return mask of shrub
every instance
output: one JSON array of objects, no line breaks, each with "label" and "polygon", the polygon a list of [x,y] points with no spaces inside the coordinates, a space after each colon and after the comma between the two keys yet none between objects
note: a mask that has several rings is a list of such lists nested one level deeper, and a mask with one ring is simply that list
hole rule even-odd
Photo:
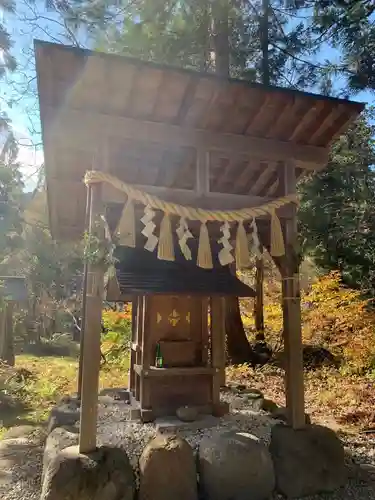
[{"label": "shrub", "polygon": [[125,311],[121,312],[110,310],[104,311],[102,316],[104,328],[107,330],[102,336],[102,351],[105,357],[108,362],[123,364],[127,359],[131,341],[131,330],[132,326],[131,321],[131,311],[129,307]]}]

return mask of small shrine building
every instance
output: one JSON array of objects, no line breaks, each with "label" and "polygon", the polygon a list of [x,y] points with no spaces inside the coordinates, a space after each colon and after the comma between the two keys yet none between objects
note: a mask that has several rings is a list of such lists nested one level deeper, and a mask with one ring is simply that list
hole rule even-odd
[{"label": "small shrine building", "polygon": [[263,246],[272,256],[282,276],[283,333],[285,356],[285,384],[288,424],[297,429],[305,426],[302,347],[296,217],[297,202],[296,183],[302,175],[324,168],[328,162],[330,145],[356,118],[363,109],[363,104],[281,88],[272,87],[144,62],[125,57],[99,53],[38,41],[35,45],[39,97],[44,149],[50,226],[55,239],[79,240],[87,233],[91,252],[86,264],[84,286],[84,338],[82,354],[82,380],[80,452],[95,450],[100,353],[101,314],[107,268],[113,262],[116,276],[108,281],[107,291],[133,300],[133,334],[131,354],[130,388],[145,420],[174,410],[177,405],[195,404],[204,412],[220,412],[219,390],[224,381],[225,349],[224,296],[251,296],[255,293],[232,274],[233,266],[248,266],[250,252],[258,254]]}]

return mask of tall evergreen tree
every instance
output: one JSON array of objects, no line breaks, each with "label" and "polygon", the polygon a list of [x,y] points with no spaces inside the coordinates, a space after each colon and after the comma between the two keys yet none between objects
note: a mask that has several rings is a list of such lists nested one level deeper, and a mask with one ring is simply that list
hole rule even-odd
[{"label": "tall evergreen tree", "polygon": [[23,184],[20,170],[20,166],[17,162],[17,148],[15,144],[13,136],[9,133],[0,153],[0,261],[8,254],[18,248],[20,244],[20,235],[22,232],[22,221],[21,217],[22,195]]},{"label": "tall evergreen tree", "polygon": [[340,270],[346,283],[352,286],[359,287],[375,296],[375,173],[373,169],[375,162],[375,151],[373,115],[369,114],[361,117],[332,147],[328,167],[310,179],[306,178],[299,186],[301,197],[301,207],[299,212],[300,232],[305,251],[311,254],[319,267],[324,270]]},{"label": "tall evergreen tree", "polygon": [[[125,17],[124,25],[106,33],[99,41],[98,47],[102,50],[133,55],[149,60],[214,72],[224,77],[234,76],[253,81],[262,81],[267,85],[271,83],[300,86],[307,80],[312,78],[311,68],[288,55],[297,53],[306,47],[308,41],[300,23],[291,28],[288,17],[284,14],[272,9],[272,5],[280,5],[279,1],[274,2],[264,0],[251,2],[220,0],[215,1],[189,0],[181,2],[144,0],[135,4]],[[228,336],[228,354],[233,362],[239,363],[252,360],[252,353],[242,323],[237,298],[227,299],[226,321]],[[261,293],[262,289],[262,270],[259,262],[258,283],[259,297],[257,311],[262,307]]]}]

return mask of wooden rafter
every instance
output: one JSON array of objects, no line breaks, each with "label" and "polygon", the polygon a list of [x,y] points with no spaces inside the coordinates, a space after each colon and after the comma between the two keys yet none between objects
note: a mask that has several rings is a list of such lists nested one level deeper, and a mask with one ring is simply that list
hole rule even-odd
[{"label": "wooden rafter", "polygon": [[[125,139],[138,139],[145,136],[154,142],[158,142],[170,146],[189,146],[196,147],[203,144],[207,149],[248,154],[261,159],[280,161],[291,159],[306,164],[308,168],[315,163],[315,168],[323,167],[328,159],[328,151],[325,147],[301,146],[296,143],[223,133],[217,133],[205,130],[187,128],[163,123],[151,122],[116,116],[110,116],[100,113],[95,113],[71,110],[50,110],[56,117],[45,132],[45,140],[47,144],[51,141],[56,144],[62,143],[69,147],[80,147],[91,148],[94,140],[103,137],[103,133]],[[61,138],[61,130],[65,131]]]},{"label": "wooden rafter", "polygon": [[268,164],[266,168],[263,170],[250,190],[250,194],[255,195],[257,195],[265,186],[275,170],[277,165],[276,162],[273,162]]}]

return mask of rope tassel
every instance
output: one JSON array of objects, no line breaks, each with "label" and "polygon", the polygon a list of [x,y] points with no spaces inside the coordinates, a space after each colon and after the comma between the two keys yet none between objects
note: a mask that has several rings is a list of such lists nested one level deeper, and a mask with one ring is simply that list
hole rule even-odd
[{"label": "rope tassel", "polygon": [[117,231],[119,234],[119,244],[122,245],[133,248],[135,248],[136,244],[135,225],[134,205],[132,199],[128,198],[127,202],[123,210],[118,226]]},{"label": "rope tassel", "polygon": [[170,261],[174,261],[175,259],[173,240],[171,225],[171,221],[169,215],[165,214],[161,222],[160,229],[158,249],[158,259],[163,260]]},{"label": "rope tassel", "polygon": [[279,218],[274,210],[271,214],[271,247],[270,252],[273,257],[279,257],[285,255],[285,250],[284,241],[281,224]]},{"label": "rope tassel", "polygon": [[213,267],[212,257],[209,236],[208,229],[206,223],[201,223],[199,241],[197,261],[197,265],[202,268],[207,269],[212,269]]},{"label": "rope tassel", "polygon": [[246,231],[243,224],[243,221],[240,221],[238,224],[236,239],[236,263],[238,268],[247,268],[250,264],[250,257],[248,241]]}]

